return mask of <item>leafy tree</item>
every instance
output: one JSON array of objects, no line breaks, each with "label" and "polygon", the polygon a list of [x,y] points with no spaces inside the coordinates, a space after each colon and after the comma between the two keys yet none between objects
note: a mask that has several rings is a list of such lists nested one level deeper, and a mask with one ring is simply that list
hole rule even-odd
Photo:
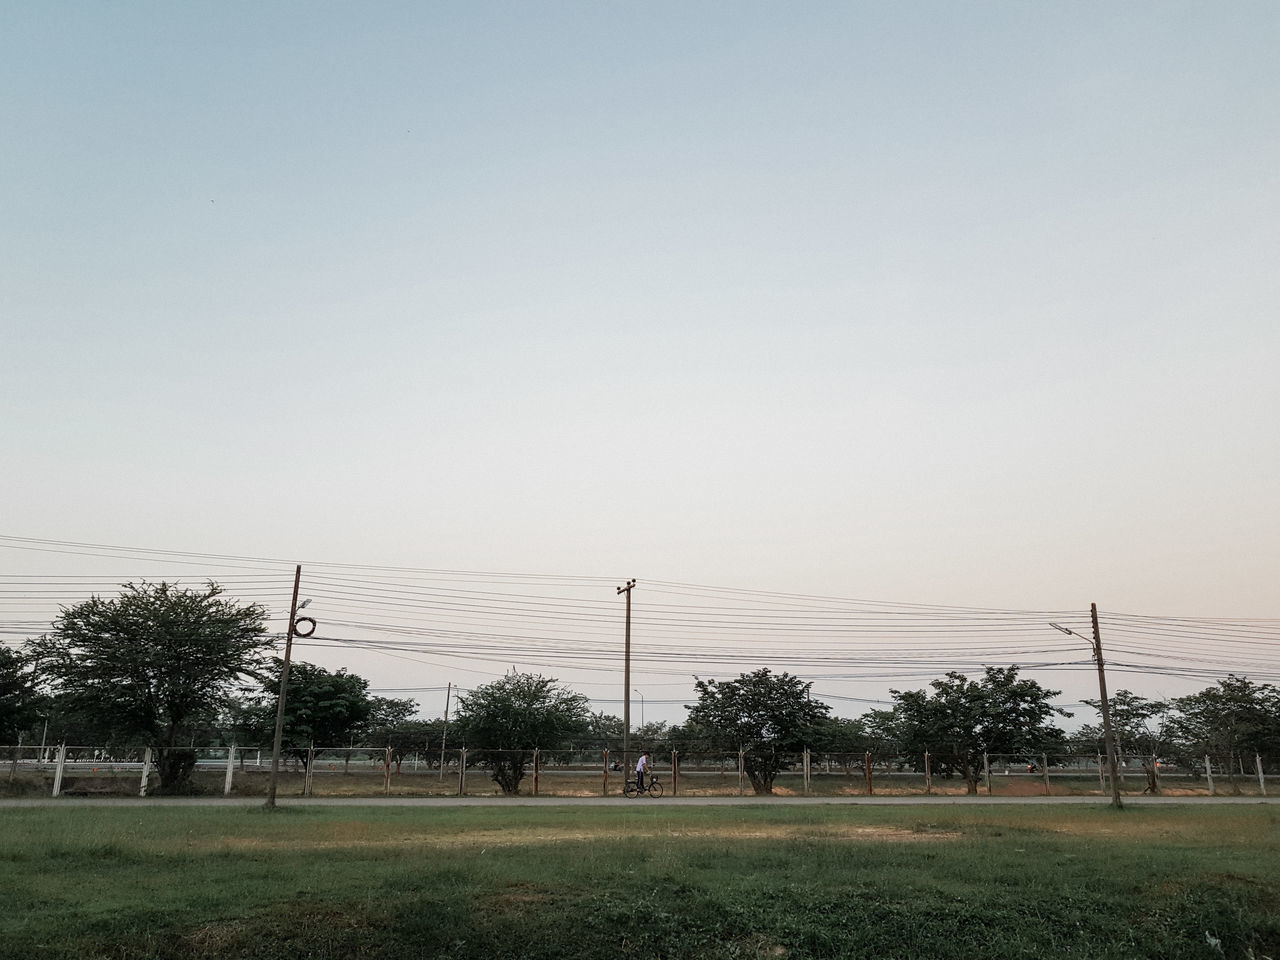
[{"label": "leafy tree", "polygon": [[[1154,701],[1137,695],[1126,689],[1120,689],[1109,697],[1109,708],[1117,751],[1120,756],[1132,755],[1150,757],[1165,751],[1166,740],[1163,721],[1171,705],[1162,701]],[[1084,725],[1072,738],[1074,743],[1100,755],[1105,751],[1103,727],[1099,725]],[[1100,700],[1084,699],[1084,703],[1100,711]]]},{"label": "leafy tree", "polygon": [[982,766],[983,752],[1029,756],[1062,746],[1064,733],[1049,722],[1054,714],[1070,716],[1048,702],[1060,692],[1047,690],[1034,681],[1019,678],[1017,665],[1005,668],[987,667],[983,677],[976,682],[957,672],[949,672],[944,678],[932,681],[933,695],[924,690],[892,691],[904,753],[921,767],[926,750],[931,753],[935,768],[945,778],[962,771],[970,794],[976,794]]},{"label": "leafy tree", "polygon": [[870,711],[862,716],[861,721],[865,724],[870,745],[870,749],[874,752],[887,753],[899,751],[899,745],[904,738],[901,721],[897,711],[880,709]]},{"label": "leafy tree", "polygon": [[828,718],[822,722],[815,725],[807,746],[812,750],[830,754],[850,755],[864,753],[872,749],[872,740],[865,720],[858,718]]},{"label": "leafy tree", "polygon": [[19,735],[36,722],[40,709],[40,700],[28,657],[6,647],[0,647],[0,742],[13,742]]},{"label": "leafy tree", "polygon": [[1186,759],[1197,759],[1207,753],[1226,757],[1228,772],[1234,782],[1234,760],[1243,756],[1280,752],[1280,689],[1270,684],[1256,684],[1244,677],[1231,676],[1196,694],[1176,699],[1173,703],[1176,713],[1171,723]]},{"label": "leafy tree", "polygon": [[195,727],[212,719],[230,696],[237,683],[258,669],[265,646],[266,610],[257,604],[241,605],[222,597],[223,589],[210,581],[204,589],[186,589],[165,582],[157,583],[124,584],[120,596],[108,600],[97,596],[70,608],[63,608],[50,633],[31,642],[30,649],[42,676],[70,710],[93,714],[115,737],[140,738],[155,749],[162,791],[182,789],[195,765],[195,752],[179,745],[189,739]]},{"label": "leafy tree", "polygon": [[638,727],[633,735],[633,739],[652,748],[659,743],[666,744],[670,739],[672,727],[665,721],[650,721]]},{"label": "leafy tree", "polygon": [[743,751],[745,770],[757,795],[772,793],[774,779],[791,757],[804,748],[807,739],[815,735],[814,729],[830,712],[827,704],[809,699],[810,685],[785,672],[775,675],[766,667],[729,681],[694,679],[699,701],[689,708],[687,727],[701,728],[715,737],[722,747],[731,747]]},{"label": "leafy tree", "polygon": [[[368,680],[341,668],[335,672],[306,662],[291,663],[286,696],[282,745],[302,758],[310,746],[325,747],[341,746],[364,738],[378,728],[391,726],[413,713],[415,707],[412,701],[368,696]],[[274,657],[261,679],[261,692],[243,718],[243,729],[263,739],[273,739],[278,705],[279,680],[284,661]]]},{"label": "leafy tree", "polygon": [[591,718],[587,698],[558,685],[558,681],[540,675],[513,673],[460,696],[457,723],[460,738],[477,763],[491,769],[493,781],[508,795],[517,794],[534,749],[548,750],[563,746],[569,741],[582,738],[590,728]]},{"label": "leafy tree", "polygon": [[378,725],[371,732],[368,738],[371,744],[384,744],[392,749],[392,758],[398,773],[403,760],[415,753],[422,755],[429,761],[438,762],[440,751],[446,742],[445,723],[443,719],[400,718],[391,723]]},{"label": "leafy tree", "polygon": [[603,745],[610,745],[615,741],[620,743],[623,737],[623,722],[621,717],[602,712],[591,712],[588,718],[588,727],[586,733],[586,737]]}]

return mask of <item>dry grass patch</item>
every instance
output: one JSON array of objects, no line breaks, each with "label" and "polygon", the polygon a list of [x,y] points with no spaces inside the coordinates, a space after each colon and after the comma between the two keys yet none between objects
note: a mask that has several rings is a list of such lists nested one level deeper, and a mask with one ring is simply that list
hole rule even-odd
[{"label": "dry grass patch", "polygon": [[765,841],[806,840],[861,842],[912,842],[960,839],[962,832],[951,830],[844,824],[776,823],[683,825],[677,828],[656,824],[628,826],[625,832],[607,824],[594,828],[561,829],[541,827],[452,830],[428,829],[407,832],[386,824],[353,821],[326,824],[324,835],[280,837],[264,836],[211,838],[204,848],[226,850],[280,850],[303,851],[346,849],[480,849],[570,843],[606,843],[675,840]]}]

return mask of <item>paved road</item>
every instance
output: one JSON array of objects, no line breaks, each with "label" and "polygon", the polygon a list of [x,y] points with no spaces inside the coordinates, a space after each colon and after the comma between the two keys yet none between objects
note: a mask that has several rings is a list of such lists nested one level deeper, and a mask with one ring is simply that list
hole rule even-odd
[{"label": "paved road", "polygon": [[[946,795],[942,796],[826,797],[680,797],[627,799],[619,796],[601,797],[477,797],[277,798],[277,806],[294,808],[335,806],[416,807],[560,807],[616,805],[621,806],[643,806],[657,804],[671,806],[733,806],[756,805],[794,806],[817,805],[877,806],[948,805],[990,806],[1053,805],[1061,804],[1106,806],[1109,798],[1072,796],[1004,797]],[[203,806],[246,807],[263,806],[264,797],[185,797],[181,798],[75,797],[0,800],[0,808],[134,806]],[[1126,806],[1280,804],[1280,797],[1203,797],[1132,796],[1123,798]]]}]

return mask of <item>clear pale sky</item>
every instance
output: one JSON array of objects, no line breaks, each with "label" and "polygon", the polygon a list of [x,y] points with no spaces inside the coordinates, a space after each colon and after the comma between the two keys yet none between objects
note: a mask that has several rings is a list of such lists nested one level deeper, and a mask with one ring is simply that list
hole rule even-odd
[{"label": "clear pale sky", "polygon": [[[1009,609],[1112,609],[1164,616],[1277,617],[1280,450],[1280,7],[1273,3],[225,4],[0,2],[1,532],[18,536],[295,560],[662,580],[840,597]],[[53,575],[76,563],[0,550],[0,570]],[[388,672],[376,657],[347,664],[376,678]]]}]

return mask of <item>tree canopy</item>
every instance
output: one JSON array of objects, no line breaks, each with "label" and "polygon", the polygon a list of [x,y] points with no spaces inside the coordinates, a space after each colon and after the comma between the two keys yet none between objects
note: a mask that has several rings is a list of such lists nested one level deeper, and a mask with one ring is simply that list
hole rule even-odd
[{"label": "tree canopy", "polygon": [[829,705],[810,699],[810,685],[787,673],[774,674],[766,667],[728,681],[694,679],[699,702],[690,706],[685,732],[696,731],[717,741],[721,747],[742,751],[745,770],[756,794],[771,794],[776,774],[803,748],[814,733],[814,727],[829,715]]},{"label": "tree canopy", "polygon": [[123,738],[137,738],[156,749],[162,790],[177,790],[187,781],[194,766],[194,753],[178,745],[189,741],[194,729],[217,714],[239,683],[260,667],[264,650],[266,611],[257,604],[242,605],[222,597],[223,589],[210,581],[202,589],[186,589],[172,583],[125,583],[118,598],[95,597],[62,611],[49,633],[31,642],[30,649],[43,678],[68,708],[95,716],[104,728]]},{"label": "tree canopy", "polygon": [[1231,675],[1214,686],[1173,701],[1176,712],[1171,723],[1183,752],[1194,757],[1208,753],[1222,755],[1227,759],[1255,753],[1266,754],[1280,753],[1280,689],[1270,684],[1257,684],[1243,677]]},{"label": "tree canopy", "polygon": [[552,749],[588,735],[592,722],[588,698],[561,686],[555,679],[513,672],[496,681],[479,687],[459,697],[457,720],[458,737],[472,755],[469,759],[491,769],[494,782],[508,795],[517,794],[534,748]]},{"label": "tree canopy", "polygon": [[1055,715],[1070,715],[1049,703],[1060,691],[1046,690],[1038,682],[1018,677],[1018,667],[987,667],[982,678],[975,681],[956,671],[930,683],[933,691],[891,691],[895,701],[896,726],[903,752],[921,764],[927,750],[935,766],[944,777],[962,771],[970,793],[976,793],[984,753],[1029,757],[1062,745],[1065,734],[1049,721]]},{"label": "tree canopy", "polygon": [[6,647],[0,647],[0,742],[9,742],[15,739],[36,720],[38,712],[38,696],[29,658]]},{"label": "tree canopy", "polygon": [[[413,701],[382,698],[368,695],[368,680],[343,668],[334,671],[306,662],[293,662],[290,667],[286,696],[282,746],[303,756],[308,746],[335,747],[363,741],[377,730],[390,728],[411,716],[416,708]],[[274,658],[262,676],[260,693],[242,712],[238,720],[239,735],[265,740],[274,736],[282,660]],[[373,746],[388,746],[384,741]]]}]

